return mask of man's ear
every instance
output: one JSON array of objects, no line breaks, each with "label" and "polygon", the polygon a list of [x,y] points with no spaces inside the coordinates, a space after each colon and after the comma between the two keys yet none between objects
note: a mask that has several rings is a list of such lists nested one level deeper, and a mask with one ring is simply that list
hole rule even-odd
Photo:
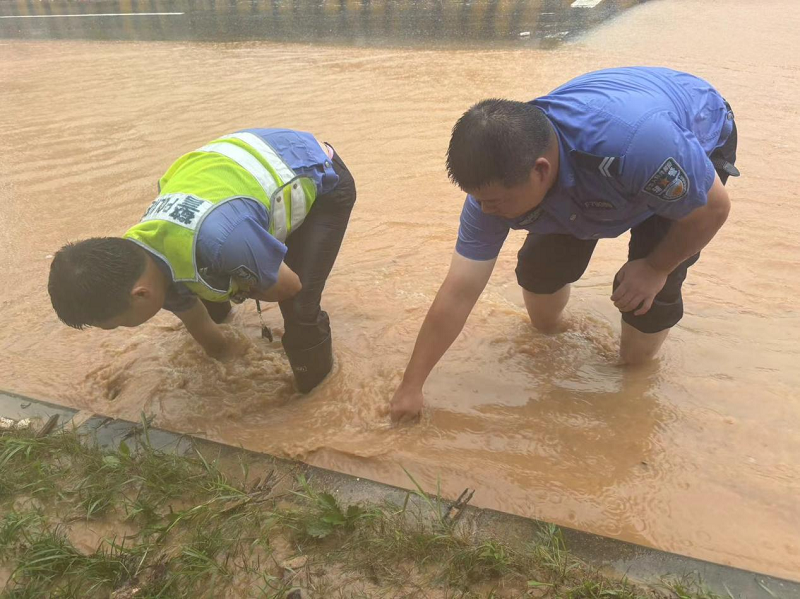
[{"label": "man's ear", "polygon": [[145,299],[149,298],[152,294],[152,290],[145,285],[140,284],[136,283],[131,291],[131,296],[135,299]]},{"label": "man's ear", "polygon": [[552,170],[553,166],[549,160],[545,157],[541,157],[536,160],[530,174],[530,182],[541,185],[547,180]]}]

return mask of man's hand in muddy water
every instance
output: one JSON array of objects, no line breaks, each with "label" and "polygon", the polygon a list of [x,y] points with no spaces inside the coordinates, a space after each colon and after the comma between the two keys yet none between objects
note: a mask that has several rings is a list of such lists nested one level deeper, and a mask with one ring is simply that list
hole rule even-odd
[{"label": "man's hand in muddy water", "polygon": [[225,330],[223,328],[221,338],[217,344],[207,350],[207,354],[211,357],[221,362],[226,362],[234,360],[244,355],[250,346],[250,342],[245,338],[236,334],[236,331],[231,329]]},{"label": "man's hand in muddy water", "polygon": [[390,403],[390,413],[392,422],[398,424],[412,422],[416,421],[419,417],[424,401],[424,397],[421,389],[411,388],[406,388],[401,384],[395,392]]},{"label": "man's hand in muddy water", "polygon": [[639,316],[648,312],[652,305],[655,297],[664,287],[669,273],[665,273],[655,269],[644,258],[627,262],[618,272],[615,278],[616,287],[610,299],[621,312],[629,312],[635,310],[635,315]]}]

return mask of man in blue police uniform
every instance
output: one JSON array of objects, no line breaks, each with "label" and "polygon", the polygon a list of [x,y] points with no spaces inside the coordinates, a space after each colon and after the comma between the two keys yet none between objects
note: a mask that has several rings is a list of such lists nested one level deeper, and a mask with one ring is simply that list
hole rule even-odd
[{"label": "man in blue police uniform", "polygon": [[404,377],[390,404],[395,421],[416,416],[424,405],[422,389],[427,376],[459,334],[489,278],[510,228],[530,231],[519,253],[516,273],[533,326],[543,333],[558,333],[572,283],[583,275],[598,239],[616,237],[631,230],[628,260],[616,274],[611,299],[622,314],[620,358],[626,365],[651,360],[683,313],[681,287],[688,269],[727,219],[730,203],[724,185],[729,175],[735,176],[736,130],[730,106],[710,84],[692,75],[662,68],[617,68],[585,74],[528,103],[489,99],[472,106],[454,126],[446,159],[450,179],[468,193],[462,213],[456,248],[450,269],[424,321]]},{"label": "man in blue police uniform", "polygon": [[323,380],[333,366],[330,320],[320,303],[326,280],[336,260],[356,197],[355,181],[334,148],[303,131],[255,128],[229,134],[178,158],[160,180],[158,196],[139,221],[121,237],[95,238],[65,245],[52,260],[48,289],[54,309],[62,321],[73,328],[97,327],[105,329],[140,326],[162,309],[174,312],[209,356],[218,358],[235,355],[237,348],[218,326],[231,311],[231,303],[249,299],[278,302],[286,325],[282,341],[300,392],[309,392]]}]

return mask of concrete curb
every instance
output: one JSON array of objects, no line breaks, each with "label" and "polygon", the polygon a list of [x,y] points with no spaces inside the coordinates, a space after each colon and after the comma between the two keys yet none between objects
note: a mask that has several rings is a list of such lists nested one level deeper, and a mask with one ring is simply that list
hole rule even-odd
[{"label": "concrete curb", "polygon": [[[647,584],[657,585],[663,576],[698,575],[706,588],[725,597],[740,599],[800,599],[800,583],[678,555],[560,526],[568,549],[573,555],[608,574]],[[154,428],[148,428],[150,442],[157,449],[183,455],[195,447],[217,453],[221,458],[244,454],[258,465],[276,466],[285,471],[301,469],[305,476],[346,503],[358,502],[402,504],[408,496],[408,490],[264,454]],[[95,435],[98,443],[104,447],[117,448],[122,440],[133,441],[142,424],[94,415],[83,419],[75,409],[6,392],[0,391],[0,416],[13,419],[36,418],[46,420],[55,414],[59,416],[59,427],[74,425],[80,430]],[[493,510],[467,507],[463,517],[475,531],[486,531],[512,545],[521,545],[533,538],[543,522]]]}]

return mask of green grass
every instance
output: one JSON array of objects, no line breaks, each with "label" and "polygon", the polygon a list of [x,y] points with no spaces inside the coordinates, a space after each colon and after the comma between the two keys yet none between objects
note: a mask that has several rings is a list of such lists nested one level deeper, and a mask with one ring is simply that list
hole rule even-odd
[{"label": "green grass", "polygon": [[108,588],[114,588],[119,582],[130,578],[135,561],[132,554],[122,546],[110,541],[92,554],[84,555],[73,546],[64,533],[57,529],[31,529],[22,531],[23,538],[17,557],[17,566],[12,575],[12,580],[18,584],[18,589],[31,585],[37,588],[43,587],[63,593],[67,596],[91,596],[97,591]]},{"label": "green grass", "polygon": [[[438,496],[426,494],[409,473],[414,489],[402,505],[343,505],[328,491],[317,488],[302,476],[275,477],[273,471],[253,481],[247,460],[240,457],[237,467],[199,453],[182,457],[155,450],[150,443],[146,421],[134,450],[124,442],[114,451],[105,451],[71,431],[40,438],[22,431],[0,433],[0,561],[12,574],[1,597],[91,597],[182,598],[220,597],[230,587],[250,597],[288,598],[301,585],[308,597],[422,597],[422,590],[437,589],[443,597],[518,597],[534,591],[538,596],[580,598],[640,598],[662,596],[650,589],[603,577],[571,555],[557,526],[545,526],[528,547],[512,547],[497,539],[481,537],[448,516],[447,504]],[[77,524],[90,527],[102,523],[109,530],[134,530],[130,535],[100,539],[94,551],[80,551],[70,539]],[[695,578],[667,579],[662,587],[678,599],[713,599]],[[281,566],[284,560],[299,555],[308,557],[308,564],[296,571]]]},{"label": "green grass", "polygon": [[695,574],[688,574],[678,577],[674,577],[666,576],[662,581],[662,587],[671,592],[676,599],[723,599],[720,595],[716,594],[705,589],[699,577]]}]

